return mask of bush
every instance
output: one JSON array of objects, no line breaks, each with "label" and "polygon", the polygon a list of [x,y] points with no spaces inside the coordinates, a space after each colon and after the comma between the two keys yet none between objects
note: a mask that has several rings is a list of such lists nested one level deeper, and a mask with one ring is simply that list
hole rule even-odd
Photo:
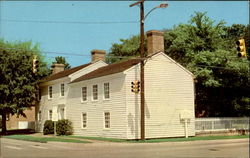
[{"label": "bush", "polygon": [[52,120],[46,120],[44,124],[43,133],[45,135],[50,134],[54,134],[54,124]]},{"label": "bush", "polygon": [[73,133],[72,122],[66,119],[61,119],[63,120],[58,120],[56,127],[57,135],[71,135]]}]

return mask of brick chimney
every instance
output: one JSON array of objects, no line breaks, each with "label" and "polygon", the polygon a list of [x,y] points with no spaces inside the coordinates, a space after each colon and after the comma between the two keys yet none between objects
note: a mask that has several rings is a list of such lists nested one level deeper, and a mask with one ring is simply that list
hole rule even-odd
[{"label": "brick chimney", "polygon": [[106,51],[104,50],[99,50],[95,49],[91,51],[92,58],[92,62],[99,61],[97,60],[101,60],[105,61],[105,59]]},{"label": "brick chimney", "polygon": [[63,64],[54,63],[51,67],[52,67],[52,74],[55,74],[59,72],[64,71],[65,65]]},{"label": "brick chimney", "polygon": [[146,36],[147,34],[147,44],[148,56],[158,52],[164,52],[164,33],[160,31],[154,30],[149,30],[151,31],[147,31]]}]

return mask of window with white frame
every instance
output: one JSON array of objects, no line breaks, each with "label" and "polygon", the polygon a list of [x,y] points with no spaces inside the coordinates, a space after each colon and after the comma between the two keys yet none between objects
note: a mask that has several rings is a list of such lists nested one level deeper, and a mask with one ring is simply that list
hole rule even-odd
[{"label": "window with white frame", "polygon": [[82,128],[87,128],[87,113],[82,113]]},{"label": "window with white frame", "polygon": [[93,100],[98,100],[98,85],[93,85]]},{"label": "window with white frame", "polygon": [[104,83],[104,99],[109,99],[110,97],[109,83]]},{"label": "window with white frame", "polygon": [[105,112],[104,115],[104,123],[105,123],[104,127],[106,128],[110,128],[110,112]]},{"label": "window with white frame", "polygon": [[53,94],[52,87],[53,86],[49,86],[48,89],[49,96],[48,94],[49,99],[51,99],[53,97],[52,92]]},{"label": "window with white frame", "polygon": [[87,101],[87,87],[82,87],[82,101]]},{"label": "window with white frame", "polygon": [[63,82],[61,85],[61,96],[64,96],[65,88],[65,86]]},{"label": "window with white frame", "polygon": [[49,117],[49,120],[52,120],[52,110],[49,110],[49,115],[48,113]]},{"label": "window with white frame", "polygon": [[41,110],[39,110],[37,118],[40,123],[41,120],[41,116],[42,118],[41,114]]}]

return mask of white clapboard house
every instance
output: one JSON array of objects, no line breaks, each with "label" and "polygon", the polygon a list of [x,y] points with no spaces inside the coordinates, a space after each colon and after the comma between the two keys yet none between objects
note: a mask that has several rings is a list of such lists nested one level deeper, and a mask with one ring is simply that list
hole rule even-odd
[{"label": "white clapboard house", "polygon": [[[140,81],[140,59],[132,59],[122,62],[108,65],[104,61],[105,51],[92,50],[92,62],[67,70],[63,70],[63,65],[59,64],[54,65],[53,74],[45,79],[40,85],[41,95],[41,99],[36,111],[37,115],[37,131],[42,132],[44,122],[55,117],[69,119],[73,125],[74,135],[84,136],[107,137],[125,139],[140,139],[140,93],[135,93],[131,91],[131,82],[136,81]],[[194,111],[194,79],[191,73],[164,53],[164,44],[163,33],[158,31],[147,31],[148,47],[148,57],[145,61],[145,138],[181,137],[185,136],[195,136]]]}]

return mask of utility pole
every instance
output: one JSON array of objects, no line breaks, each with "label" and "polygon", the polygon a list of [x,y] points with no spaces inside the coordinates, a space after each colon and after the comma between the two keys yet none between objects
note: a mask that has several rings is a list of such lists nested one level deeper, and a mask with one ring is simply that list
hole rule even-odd
[{"label": "utility pole", "polygon": [[153,8],[144,16],[144,1],[146,0],[142,0],[140,1],[139,1],[130,5],[130,7],[137,6],[135,5],[140,5],[140,59],[141,57],[140,67],[141,71],[140,69],[141,89],[141,95],[140,93],[141,99],[140,97],[141,105],[141,140],[145,140],[145,88],[144,71],[144,61],[145,57],[144,48],[144,23],[147,16],[154,10],[158,8],[165,8],[169,5],[165,3],[160,4],[160,5]]},{"label": "utility pole", "polygon": [[144,59],[145,55],[144,50],[144,0],[141,0],[141,1],[131,4],[130,7],[132,7],[136,5],[140,4],[140,59],[141,57],[140,67],[141,71],[140,69],[141,91],[140,92],[141,110],[141,120],[140,118],[141,126],[141,140],[144,140],[145,138],[145,92],[144,75]]}]

